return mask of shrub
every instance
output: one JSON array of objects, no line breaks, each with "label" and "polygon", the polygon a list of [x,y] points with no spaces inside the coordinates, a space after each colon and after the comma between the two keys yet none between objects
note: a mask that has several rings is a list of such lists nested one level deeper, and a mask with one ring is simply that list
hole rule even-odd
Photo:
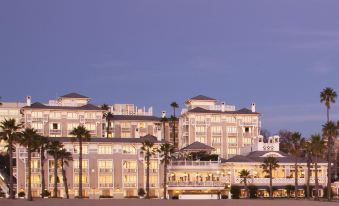
[{"label": "shrub", "polygon": [[140,198],[137,196],[125,196],[124,198],[136,199]]},{"label": "shrub", "polygon": [[51,192],[46,189],[41,193],[42,198],[43,197],[49,197],[51,194]]},{"label": "shrub", "polygon": [[139,196],[142,197],[146,194],[145,190],[143,188],[139,188],[138,193]]},{"label": "shrub", "polygon": [[249,197],[252,199],[257,198],[257,188],[258,190],[257,186],[253,185],[249,185],[248,187],[249,193]]},{"label": "shrub", "polygon": [[18,194],[19,197],[25,197],[25,192],[24,191],[20,191]]},{"label": "shrub", "polygon": [[177,196],[173,196],[172,199],[179,199],[179,197]]},{"label": "shrub", "polygon": [[[326,198],[327,198],[327,187],[324,187],[323,189],[324,193],[323,191],[323,197]],[[331,197],[332,197],[335,195],[332,189],[331,191]]]},{"label": "shrub", "polygon": [[99,198],[113,198],[113,196],[107,195],[100,195]]},{"label": "shrub", "polygon": [[221,199],[228,199],[228,195],[222,194],[221,197]]},{"label": "shrub", "polygon": [[286,185],[285,188],[287,192],[287,197],[289,198],[291,196],[291,192],[295,190],[295,186],[293,185]]},{"label": "shrub", "polygon": [[234,185],[232,185],[231,188],[232,199],[239,199],[240,197],[240,186]]}]

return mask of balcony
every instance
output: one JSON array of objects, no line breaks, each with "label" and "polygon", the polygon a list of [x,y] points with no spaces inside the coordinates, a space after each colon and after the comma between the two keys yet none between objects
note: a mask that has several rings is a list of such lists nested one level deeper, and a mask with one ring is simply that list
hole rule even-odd
[{"label": "balcony", "polygon": [[212,132],[212,135],[215,136],[221,136],[222,134],[222,132],[220,131],[219,131]]},{"label": "balcony", "polygon": [[99,187],[102,188],[113,188],[113,186],[114,188],[113,183],[99,183]]},{"label": "balcony", "polygon": [[[294,185],[295,183],[295,178],[289,178],[285,177],[287,178],[272,178],[273,184],[289,184]],[[251,184],[259,184],[257,185],[263,184],[268,185],[270,181],[270,178],[250,178],[246,181]],[[300,178],[299,176],[298,180],[298,184],[301,185],[307,184],[306,183],[306,178]],[[234,180],[235,183],[237,183],[241,184],[242,182],[242,178],[238,177],[237,176]],[[319,177],[319,183],[325,183],[326,181],[326,177]],[[313,177],[310,178],[310,183],[313,184],[315,183],[315,178]]]},{"label": "balcony", "polygon": [[[149,169],[150,174],[154,173],[158,173],[158,169]],[[145,175],[147,171],[147,170],[146,168],[145,171]]]},{"label": "balcony", "polygon": [[44,120],[44,118],[42,117],[34,117],[30,119],[34,122],[40,122]]},{"label": "balcony", "polygon": [[[82,183],[82,186],[85,187],[89,187],[89,183]],[[74,182],[73,187],[79,187],[79,183],[75,183]]]},{"label": "balcony", "polygon": [[137,183],[125,182],[127,183],[123,183],[123,187],[126,188],[136,188],[137,187]]},{"label": "balcony", "polygon": [[[88,169],[86,168],[82,168],[82,172],[85,173],[89,172],[88,171]],[[79,173],[79,168],[74,168],[74,173]]]},{"label": "balcony", "polygon": [[124,168],[123,172],[126,173],[137,173],[137,169],[135,168],[131,169],[133,168]]},{"label": "balcony", "polygon": [[49,132],[51,134],[60,134],[61,133],[61,129],[50,129]]},{"label": "balcony", "polygon": [[195,132],[197,136],[204,136],[208,133],[205,132]]},{"label": "balcony", "polygon": [[[40,173],[40,168],[31,168],[31,172],[34,173]],[[28,173],[28,171],[26,168],[26,173]]]},{"label": "balcony", "polygon": [[215,168],[216,170],[219,166],[219,161],[171,161],[169,165],[170,170],[171,169],[175,168],[177,169],[182,168],[184,169],[189,168],[204,169],[208,168],[209,169]]},{"label": "balcony", "polygon": [[225,183],[224,183],[217,181],[204,181],[206,182],[200,181],[190,181],[188,182],[170,182],[168,183],[168,187],[224,187]]},{"label": "balcony", "polygon": [[112,173],[113,171],[113,169],[111,168],[99,168],[99,173]]},{"label": "balcony", "polygon": [[121,128],[121,132],[131,132],[131,128],[127,127],[125,128]]},{"label": "balcony", "polygon": [[[49,183],[48,186],[50,188],[54,188],[54,183]],[[63,183],[57,183],[57,187],[64,187]]]},{"label": "balcony", "polygon": [[208,123],[207,122],[206,120],[198,120],[200,121],[196,120],[195,123],[197,124],[201,124],[199,125],[204,124]]}]

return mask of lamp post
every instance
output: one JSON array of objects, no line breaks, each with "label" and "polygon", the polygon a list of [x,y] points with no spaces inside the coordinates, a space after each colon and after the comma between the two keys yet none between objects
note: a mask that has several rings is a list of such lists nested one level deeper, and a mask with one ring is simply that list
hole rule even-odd
[{"label": "lamp post", "polygon": [[231,171],[228,171],[227,173],[229,177],[229,186],[228,199],[232,199],[231,194],[232,196],[231,191],[231,183],[232,185],[231,181],[232,183],[231,178]]}]

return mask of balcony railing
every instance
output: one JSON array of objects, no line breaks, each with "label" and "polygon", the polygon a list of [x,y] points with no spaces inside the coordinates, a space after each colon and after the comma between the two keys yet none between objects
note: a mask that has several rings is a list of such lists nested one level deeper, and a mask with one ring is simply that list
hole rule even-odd
[{"label": "balcony railing", "polygon": [[219,161],[171,161],[170,166],[188,166],[192,167],[191,166],[195,167],[195,166],[199,167],[203,166],[208,167],[213,166],[217,166],[219,165]]},{"label": "balcony railing", "polygon": [[[88,171],[88,169],[86,168],[82,168],[82,172],[85,173],[89,172]],[[79,168],[74,168],[74,172],[76,173],[79,173]]]},{"label": "balcony railing", "polygon": [[99,183],[99,187],[102,188],[112,188],[113,187],[113,183]]},{"label": "balcony railing", "polygon": [[124,168],[124,173],[136,173],[137,171],[136,167],[135,169],[128,169]]},{"label": "balcony railing", "polygon": [[112,173],[113,171],[113,169],[111,168],[99,168],[99,172],[102,173]]},{"label": "balcony railing", "polygon": [[[273,184],[295,184],[295,178],[273,178],[272,180]],[[270,178],[249,178],[247,181],[252,184],[269,184],[270,180]],[[299,185],[306,184],[306,178],[300,178],[299,176],[298,181],[298,183]],[[234,180],[235,183],[242,183],[242,178],[238,177],[237,176]],[[326,180],[326,178],[322,177],[320,177],[318,178],[320,183],[324,183]],[[310,178],[310,183],[315,183],[315,178],[313,177]]]},{"label": "balcony railing", "polygon": [[[158,173],[158,169],[149,169],[149,172],[152,173]],[[147,171],[147,169],[145,169],[145,174]]]},{"label": "balcony railing", "polygon": [[204,181],[206,182],[200,181],[191,181],[187,182],[169,182],[168,185],[170,187],[222,187],[226,184],[218,181]]},{"label": "balcony railing", "polygon": [[[64,186],[63,183],[57,183],[57,187],[63,187]],[[55,187],[54,186],[54,183],[50,183],[47,185],[51,188]]]},{"label": "balcony railing", "polygon": [[[34,173],[40,173],[40,168],[31,168],[31,172]],[[28,169],[26,169],[26,173],[28,173]]]},{"label": "balcony railing", "polygon": [[126,182],[128,183],[123,183],[123,187],[128,188],[134,188],[138,185],[136,183]]},{"label": "balcony railing", "polygon": [[[89,187],[89,183],[82,183],[82,186],[85,187]],[[73,187],[79,187],[79,183],[73,183]]]},{"label": "balcony railing", "polygon": [[50,129],[49,131],[51,134],[60,133],[61,133],[61,129]]}]

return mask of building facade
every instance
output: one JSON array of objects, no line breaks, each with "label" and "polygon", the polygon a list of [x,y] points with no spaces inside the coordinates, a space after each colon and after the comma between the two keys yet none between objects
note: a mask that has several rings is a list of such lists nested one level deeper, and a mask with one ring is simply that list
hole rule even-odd
[{"label": "building facade", "polygon": [[200,95],[195,97],[191,98],[186,101],[186,108],[183,109],[179,120],[179,148],[184,147],[196,141],[200,142],[215,148],[214,154],[218,154],[223,158],[229,158],[238,154],[240,154],[242,148],[250,146],[252,143],[252,138],[259,135],[261,125],[260,114],[255,111],[255,104],[253,103],[250,109],[244,108],[237,111],[233,105],[228,105],[224,103],[220,103],[215,99]]}]

